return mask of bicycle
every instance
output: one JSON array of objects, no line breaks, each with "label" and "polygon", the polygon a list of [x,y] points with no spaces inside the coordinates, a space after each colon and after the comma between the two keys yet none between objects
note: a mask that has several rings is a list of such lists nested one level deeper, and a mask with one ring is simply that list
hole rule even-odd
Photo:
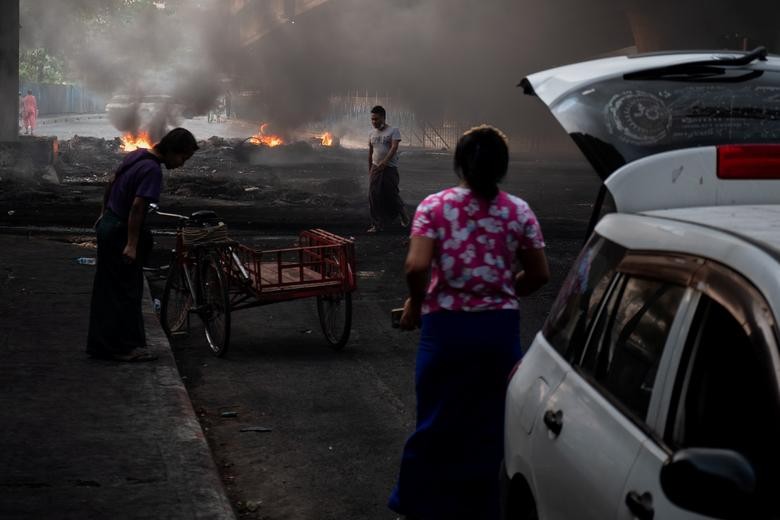
[{"label": "bicycle", "polygon": [[228,351],[230,336],[230,306],[228,281],[225,275],[226,270],[233,267],[225,262],[233,263],[244,278],[249,279],[235,253],[232,242],[227,237],[226,230],[213,211],[199,211],[190,216],[161,212],[155,204],[151,210],[160,216],[178,219],[175,247],[172,252],[172,256],[160,306],[160,318],[163,329],[169,337],[189,331],[189,315],[196,314],[203,323],[208,344],[215,356],[222,356]]},{"label": "bicycle", "polygon": [[229,239],[226,228],[213,211],[199,211],[187,216],[162,212],[153,204],[152,211],[159,215],[178,219],[176,241],[161,303],[160,316],[162,327],[169,337],[188,331],[190,314],[196,314],[203,322],[207,341],[212,352],[217,356],[224,356],[230,343],[230,328],[232,311],[297,299],[315,297],[320,325],[329,345],[337,351],[345,346],[350,334],[352,319],[351,293],[356,289],[354,242],[320,229],[302,230],[294,247],[266,250],[256,250]]}]

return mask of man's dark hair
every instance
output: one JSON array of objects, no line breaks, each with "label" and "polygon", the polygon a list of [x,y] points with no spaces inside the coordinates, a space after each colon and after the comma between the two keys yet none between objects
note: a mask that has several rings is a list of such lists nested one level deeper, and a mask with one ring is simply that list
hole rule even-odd
[{"label": "man's dark hair", "polygon": [[494,199],[498,193],[498,183],[506,176],[509,160],[506,136],[496,128],[486,125],[481,125],[466,132],[458,141],[454,158],[454,167],[458,176],[464,179],[470,188],[478,197],[488,200]]},{"label": "man's dark hair", "polygon": [[162,155],[170,153],[193,153],[199,148],[196,140],[193,134],[189,131],[183,128],[175,128],[166,134],[153,148]]},{"label": "man's dark hair", "polygon": [[377,114],[384,118],[386,117],[386,110],[381,105],[377,105],[372,108],[370,112],[373,114]]}]

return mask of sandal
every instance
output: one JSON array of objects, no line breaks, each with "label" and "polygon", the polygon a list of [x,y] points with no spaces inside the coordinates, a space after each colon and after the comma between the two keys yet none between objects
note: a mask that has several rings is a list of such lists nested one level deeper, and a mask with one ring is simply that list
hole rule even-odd
[{"label": "sandal", "polygon": [[112,356],[113,361],[128,362],[145,362],[157,360],[158,356],[147,351],[140,349],[135,349],[126,354],[116,354]]}]

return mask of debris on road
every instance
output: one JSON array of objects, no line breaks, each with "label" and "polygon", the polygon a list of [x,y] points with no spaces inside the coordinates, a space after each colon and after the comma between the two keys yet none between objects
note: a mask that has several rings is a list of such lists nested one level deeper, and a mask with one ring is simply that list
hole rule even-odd
[{"label": "debris on road", "polygon": [[250,426],[248,427],[244,427],[240,429],[240,432],[270,432],[273,430],[270,428],[259,426]]},{"label": "debris on road", "polygon": [[234,411],[225,411],[221,413],[221,417],[224,418],[234,418],[238,416],[238,412]]}]

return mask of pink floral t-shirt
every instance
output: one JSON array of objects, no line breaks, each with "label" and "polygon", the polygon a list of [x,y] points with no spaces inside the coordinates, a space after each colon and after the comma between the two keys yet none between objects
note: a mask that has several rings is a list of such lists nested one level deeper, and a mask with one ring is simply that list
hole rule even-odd
[{"label": "pink floral t-shirt", "polygon": [[468,188],[454,187],[426,197],[417,208],[410,235],[435,239],[435,246],[430,282],[422,309],[423,314],[444,310],[457,311],[474,311],[512,309],[519,309],[514,287],[514,261],[518,249],[539,249],[545,246],[541,230],[535,215],[526,202],[515,196],[502,192],[491,202],[478,198]]}]

